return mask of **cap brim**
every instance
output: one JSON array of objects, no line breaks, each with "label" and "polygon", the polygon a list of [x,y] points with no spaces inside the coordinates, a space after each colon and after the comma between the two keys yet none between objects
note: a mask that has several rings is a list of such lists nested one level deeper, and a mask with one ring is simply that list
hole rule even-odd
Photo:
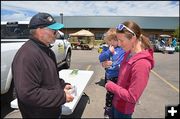
[{"label": "cap brim", "polygon": [[55,23],[53,24],[48,26],[48,28],[54,30],[58,30],[65,27],[64,26],[64,25],[59,23]]}]

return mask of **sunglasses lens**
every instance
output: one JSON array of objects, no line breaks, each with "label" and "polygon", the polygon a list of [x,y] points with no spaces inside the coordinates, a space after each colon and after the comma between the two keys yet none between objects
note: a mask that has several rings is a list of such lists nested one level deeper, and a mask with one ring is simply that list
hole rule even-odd
[{"label": "sunglasses lens", "polygon": [[121,31],[122,29],[123,31],[124,25],[123,24],[119,24],[116,28]]},{"label": "sunglasses lens", "polygon": [[120,24],[119,27],[120,30],[123,30],[124,26],[125,25]]},{"label": "sunglasses lens", "polygon": [[119,24],[116,28],[117,30],[122,31],[124,28],[130,32],[135,36],[137,35],[130,29],[126,26],[122,24]]}]

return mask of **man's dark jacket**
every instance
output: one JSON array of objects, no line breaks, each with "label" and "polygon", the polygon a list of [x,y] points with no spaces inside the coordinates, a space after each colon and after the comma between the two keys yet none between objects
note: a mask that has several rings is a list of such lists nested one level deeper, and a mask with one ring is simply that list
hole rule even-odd
[{"label": "man's dark jacket", "polygon": [[54,52],[48,47],[43,44],[37,40],[33,38],[32,38],[26,42],[18,51],[16,54],[12,64],[12,71],[14,83],[18,101],[18,105],[23,117],[30,117],[35,118],[33,117],[42,118],[57,118],[61,113],[61,105],[62,105],[66,102],[66,98],[64,90],[66,83],[61,79],[59,77],[57,70],[56,60]]}]

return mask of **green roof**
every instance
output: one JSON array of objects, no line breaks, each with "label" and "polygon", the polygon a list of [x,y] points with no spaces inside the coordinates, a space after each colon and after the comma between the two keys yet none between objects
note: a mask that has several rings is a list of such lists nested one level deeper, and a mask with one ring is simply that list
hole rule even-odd
[{"label": "green roof", "polygon": [[[63,23],[65,26],[65,28],[105,28],[116,27],[118,24],[123,22],[127,20],[131,20],[136,22],[142,29],[157,29],[172,30],[176,29],[179,24],[179,17],[154,17],[136,16],[63,16]],[[56,22],[61,22],[61,17],[59,16],[55,16],[55,19],[58,21]]]}]

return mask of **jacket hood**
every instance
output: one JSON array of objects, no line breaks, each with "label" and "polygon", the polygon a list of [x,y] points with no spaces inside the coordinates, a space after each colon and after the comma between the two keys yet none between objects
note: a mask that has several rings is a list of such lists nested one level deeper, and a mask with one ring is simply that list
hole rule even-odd
[{"label": "jacket hood", "polygon": [[[129,59],[128,63],[131,64],[138,60],[143,59],[147,59],[151,64],[151,70],[154,66],[154,61],[153,50],[152,49],[148,49],[146,50],[145,50],[136,54]],[[129,51],[128,55],[130,53]]]}]

